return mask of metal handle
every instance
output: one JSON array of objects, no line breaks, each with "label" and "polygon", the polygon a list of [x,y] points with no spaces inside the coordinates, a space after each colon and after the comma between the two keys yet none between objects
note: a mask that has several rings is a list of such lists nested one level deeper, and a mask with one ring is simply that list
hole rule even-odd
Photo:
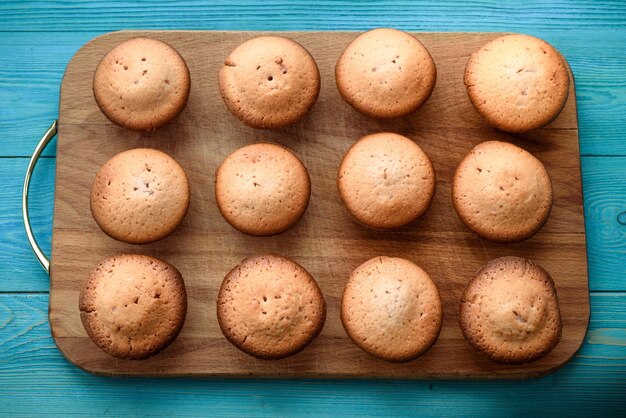
[{"label": "metal handle", "polygon": [[52,124],[43,136],[37,145],[30,159],[25,176],[22,194],[22,212],[23,220],[27,236],[30,246],[44,270],[49,274],[50,266],[49,258],[44,254],[37,242],[33,234],[29,216],[28,205],[28,196],[31,177],[37,162],[45,148],[54,137],[56,136],[58,128],[58,121],[54,120]]}]

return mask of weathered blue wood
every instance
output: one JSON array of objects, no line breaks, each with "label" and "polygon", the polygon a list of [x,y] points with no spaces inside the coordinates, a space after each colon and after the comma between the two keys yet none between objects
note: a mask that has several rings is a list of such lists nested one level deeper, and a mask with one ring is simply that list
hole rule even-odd
[{"label": "weathered blue wood", "polygon": [[[626,290],[626,157],[582,157],[584,186],[586,229],[587,234],[590,289],[596,291],[611,291]],[[3,205],[0,211],[0,242],[4,242],[0,249],[0,277],[11,277],[0,281],[0,291],[48,291],[49,283],[27,245],[20,214],[21,200],[20,190],[27,162],[26,158],[0,158],[0,178],[5,179],[0,184],[0,201]],[[48,253],[51,236],[51,218],[53,195],[54,159],[44,159],[36,170],[32,185],[31,210],[37,236]]]},{"label": "weathered blue wood", "polygon": [[[372,415],[376,414],[449,415],[608,415],[623,416],[626,400],[626,292],[626,269],[626,158],[582,158],[591,289],[617,291],[610,293],[592,293],[591,324],[585,345],[571,364],[549,377],[525,382],[278,381],[252,381],[108,379],[91,376],[66,363],[54,346],[47,321],[48,296],[1,292],[48,291],[48,281],[27,247],[20,218],[20,189],[27,160],[1,156],[29,156],[40,136],[57,114],[59,85],[66,64],[80,46],[101,32],[123,29],[277,30],[362,30],[383,25],[414,31],[516,31],[541,36],[556,46],[568,59],[576,77],[582,154],[590,156],[626,155],[626,2],[583,0],[505,2],[481,0],[442,2],[395,0],[364,1],[246,0],[201,2],[189,0],[164,2],[84,1],[0,1],[0,235],[0,413],[20,416],[40,414],[87,415],[168,414],[178,416],[219,415]],[[54,166],[53,158],[42,161],[33,179],[32,212],[38,238],[49,253]],[[45,154],[55,155],[53,146]]]},{"label": "weathered blue wood", "polygon": [[[15,292],[32,291],[49,291],[49,279],[36,260],[28,244],[24,230],[21,212],[21,191],[28,160],[24,158],[0,158],[0,292],[7,291]],[[30,206],[31,221],[36,238],[46,254],[50,254],[51,229],[53,201],[55,158],[43,158],[38,163],[33,177],[31,181]]]},{"label": "weathered blue wood", "polygon": [[626,157],[584,157],[582,162],[584,201],[589,275],[593,290],[626,290]]},{"label": "weathered blue wood", "polygon": [[[3,134],[0,156],[27,156],[31,154],[37,142],[53,120],[58,117],[59,94],[61,82],[66,66],[76,51],[91,38],[85,38],[83,33],[41,33],[33,34],[28,32],[10,33],[0,33],[0,130]],[[48,146],[43,155],[55,155],[56,141]]]},{"label": "weathered blue wood", "polygon": [[594,294],[591,300],[592,317],[586,344],[571,364],[551,375],[538,379],[520,382],[475,382],[339,381],[130,379],[103,378],[90,375],[68,364],[54,346],[47,321],[47,295],[0,295],[0,402],[3,413],[19,416],[41,413],[54,414],[104,415],[153,414],[180,416],[215,415],[240,415],[272,416],[324,414],[328,416],[353,415],[399,414],[460,416],[473,415],[559,416],[622,415],[626,394],[626,295],[621,293]]},{"label": "weathered blue wood", "polygon": [[523,2],[507,2],[483,0],[443,2],[396,0],[392,1],[310,0],[273,0],[260,3],[253,0],[214,0],[210,2],[188,1],[144,1],[138,2],[116,1],[0,1],[0,28],[5,31],[79,31],[100,30],[107,31],[125,28],[178,29],[182,27],[193,29],[230,29],[234,26],[258,30],[282,28],[286,30],[335,30],[339,27],[356,30],[377,26],[395,26],[403,29],[468,31],[477,25],[484,31],[518,30],[564,28],[575,29],[618,28],[623,26],[626,19],[626,9],[622,1],[527,0]]}]

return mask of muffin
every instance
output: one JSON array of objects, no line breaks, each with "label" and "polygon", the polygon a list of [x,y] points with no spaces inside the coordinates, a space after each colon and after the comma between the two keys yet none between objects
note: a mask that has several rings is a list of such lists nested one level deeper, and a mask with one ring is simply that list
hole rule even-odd
[{"label": "muffin", "polygon": [[373,229],[386,230],[399,228],[413,222],[426,212],[432,200],[435,190],[435,173],[430,159],[416,143],[406,137],[392,133],[385,132],[363,136],[348,150],[340,165],[337,178],[337,184],[340,197],[351,216],[358,222]]},{"label": "muffin", "polygon": [[190,199],[190,188],[188,179],[182,167],[173,158],[162,152],[154,149],[138,148],[119,153],[104,164],[96,175],[91,190],[90,204],[93,217],[102,230],[112,238],[132,244],[144,244],[164,238],[172,233],[182,221],[187,212]]},{"label": "muffin", "polygon": [[547,125],[558,116],[567,101],[570,79],[566,62],[559,52],[543,40],[527,35],[504,35],[487,43],[471,55],[466,66],[464,80],[470,100],[478,112],[493,126],[504,131],[516,133],[527,132]]},{"label": "muffin", "polygon": [[418,109],[430,97],[436,81],[436,69],[435,64],[428,50],[415,38],[410,34],[394,29],[380,28],[363,33],[351,42],[345,49],[336,64],[335,73],[337,87],[344,100],[361,113],[372,118],[394,118],[404,116]]},{"label": "muffin", "polygon": [[428,274],[415,264],[405,259],[381,256],[369,260],[354,270],[343,292],[341,307],[341,317],[344,328],[355,344],[368,353],[379,358],[392,362],[403,362],[413,360],[429,349],[438,338],[442,321],[442,309],[440,297],[436,286]]},{"label": "muffin", "polygon": [[123,42],[115,47],[102,58],[96,69],[93,81],[93,91],[96,102],[106,117],[119,126],[136,131],[150,131],[158,129],[178,116],[182,111],[187,103],[190,91],[190,76],[188,68],[182,56],[172,47],[164,42],[152,38],[138,37]]},{"label": "muffin", "polygon": [[540,161],[528,152],[510,143],[489,141],[480,144],[472,149],[459,165],[453,178],[452,193],[453,206],[464,223],[478,235],[489,240],[502,243],[509,243],[528,239],[541,229],[549,217],[553,201],[553,194],[551,182],[548,172]]},{"label": "muffin", "polygon": [[221,94],[227,107],[232,114],[247,125],[256,128],[278,128],[294,123],[309,111],[316,101],[320,90],[320,74],[315,60],[303,46],[288,38],[276,36],[261,36],[249,40],[240,45],[229,54],[219,72],[219,83]]},{"label": "muffin", "polygon": [[494,361],[508,363],[518,363],[534,361],[544,356],[558,344],[561,336],[562,325],[554,282],[548,273],[532,261],[518,257],[502,257],[489,261],[468,284],[463,294],[460,309],[460,325],[464,336],[471,345]]},{"label": "muffin", "polygon": [[263,359],[278,359],[293,355],[302,350],[319,334],[325,322],[326,308],[323,296],[316,282],[302,266],[286,258],[272,254],[253,256],[245,259],[226,275],[219,291],[217,302],[217,315],[219,324],[223,334],[235,347],[252,356]]},{"label": "muffin", "polygon": [[187,309],[187,300],[184,282],[180,272],[170,264],[152,257],[130,254],[124,254],[105,259],[94,268],[81,290],[79,304],[81,320],[88,335],[98,347],[108,354],[117,358],[138,360],[145,359],[158,353],[175,340],[184,323]]},{"label": "muffin", "polygon": [[283,232],[296,223],[303,215],[308,205],[311,189],[310,180],[307,170],[300,160],[286,148],[279,145],[268,143],[257,143],[240,148],[228,156],[216,170],[215,193],[217,204],[221,213],[228,223],[243,233],[258,236],[268,236]]}]

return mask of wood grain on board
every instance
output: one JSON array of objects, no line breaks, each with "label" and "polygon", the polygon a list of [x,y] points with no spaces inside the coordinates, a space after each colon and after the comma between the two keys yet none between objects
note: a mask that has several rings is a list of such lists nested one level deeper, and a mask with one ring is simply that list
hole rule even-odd
[{"label": "wood grain on board", "polygon": [[[227,111],[218,92],[217,72],[227,54],[237,45],[259,33],[241,32],[117,32],[94,39],[78,52],[68,66],[61,89],[51,273],[50,322],[54,338],[62,352],[78,366],[99,374],[166,376],[250,376],[448,378],[527,378],[553,371],[571,358],[583,341],[589,318],[589,300],[580,173],[578,134],[574,85],[563,113],[549,127],[527,135],[509,135],[489,127],[471,107],[462,82],[464,64],[472,51],[499,34],[463,33],[415,33],[429,49],[437,65],[438,78],[434,93],[423,107],[410,116],[392,121],[375,121],[358,114],[342,101],[334,85],[334,65],[341,51],[357,34],[332,32],[285,33],[309,49],[320,67],[323,91],[311,112],[295,125],[278,130],[260,131],[244,126]],[[143,253],[161,258],[175,265],[184,275],[190,300],[186,324],[177,340],[161,354],[142,362],[112,359],[97,348],[83,330],[78,311],[78,292],[90,269],[103,258],[121,252]],[[251,358],[230,345],[220,333],[215,313],[215,298],[224,275],[245,256],[270,250],[298,261],[317,279],[329,306],[326,325],[317,339],[301,353],[287,359],[269,362]],[[564,324],[562,342],[540,361],[520,366],[494,364],[477,353],[464,341],[457,322],[458,303],[465,284],[485,261],[504,255],[518,255],[534,259],[551,273],[556,283]],[[433,348],[417,360],[403,364],[390,364],[365,354],[348,339],[339,320],[340,295],[351,270],[375,254],[407,257],[423,267],[438,284],[444,305],[444,320],[441,335]],[[556,202],[546,226],[534,237],[523,243],[502,246],[480,239],[463,226],[450,203],[450,178],[458,162],[475,144],[492,139],[510,141],[525,148],[544,162],[552,178]],[[431,156],[437,175],[437,192],[428,214],[409,227],[397,232],[375,232],[353,223],[341,205],[335,186],[336,171],[343,154],[356,139],[367,133],[389,130],[413,138]],[[192,191],[191,209],[177,232],[160,242],[139,246],[116,242],[101,232],[89,212],[89,191],[94,175],[104,162],[120,151],[140,146],[161,149],[176,158],[189,174]],[[112,125],[100,112],[91,93],[91,80],[98,61],[113,45],[139,34],[164,40],[174,46],[189,64],[193,85],[188,106],[174,122],[154,133],[135,133]],[[214,201],[214,171],[232,150],[255,141],[275,141],[292,149],[306,164],[312,179],[312,200],[301,222],[286,232],[275,237],[255,238],[238,233],[223,220]]]}]

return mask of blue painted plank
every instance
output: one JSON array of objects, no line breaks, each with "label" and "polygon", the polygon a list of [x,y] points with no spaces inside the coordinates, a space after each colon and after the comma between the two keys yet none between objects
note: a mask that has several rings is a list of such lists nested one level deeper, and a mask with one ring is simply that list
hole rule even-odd
[{"label": "blue painted plank", "polygon": [[[21,214],[21,191],[28,160],[24,158],[0,158],[0,217],[0,291],[49,291],[49,279],[36,260],[27,242]],[[50,254],[51,233],[55,168],[55,159],[45,158],[38,163],[33,177],[31,181],[30,206],[31,221],[36,238],[46,254]]]},{"label": "blue painted plank", "polygon": [[[3,133],[1,156],[26,156],[57,112],[59,83],[65,66],[78,47],[100,32],[127,28],[265,30],[363,30],[381,25],[419,31],[517,31],[542,36],[559,48],[569,60],[577,79],[582,154],[588,155],[626,155],[625,127],[626,3],[619,1],[550,1],[532,0],[521,3],[469,0],[464,2],[388,1],[300,1],[268,0],[260,4],[254,1],[227,1],[114,2],[70,1],[0,1],[0,129]],[[115,380],[90,376],[66,363],[55,349],[47,325],[47,295],[0,295],[0,412],[14,415],[57,414],[165,414],[185,416],[210,415],[279,415],[302,414],[350,415],[395,414],[446,415],[564,415],[620,415],[623,411],[626,388],[626,293],[592,294],[592,322],[585,346],[570,366],[546,378],[520,383],[251,381]],[[624,184],[626,159],[584,158],[583,163],[591,288],[625,290],[624,230],[616,217],[626,209]],[[0,159],[0,203],[0,291],[48,290],[47,279],[26,247],[19,221],[19,196],[24,160]],[[39,236],[49,245],[52,192],[53,160],[42,164],[34,181],[33,213]]]},{"label": "blue painted plank", "polygon": [[407,414],[424,416],[509,415],[525,416],[536,415],[568,416],[617,415],[623,412],[626,386],[626,293],[600,293],[591,296],[592,318],[586,343],[572,362],[559,371],[543,378],[520,382],[463,382],[349,381],[255,380],[117,379],[92,376],[67,363],[54,346],[47,321],[47,295],[0,295],[0,399],[4,400],[2,413],[19,416],[41,413],[51,414],[110,415],[117,416],[151,413],[176,416],[227,415],[283,416],[288,415],[390,415]]},{"label": "blue painted plank", "polygon": [[588,260],[590,284],[594,290],[626,290],[626,157],[591,157],[582,159],[583,183]]},{"label": "blue painted plank", "polygon": [[[25,32],[3,33],[0,37],[0,104],[0,130],[5,134],[0,156],[25,156],[31,153],[36,142],[52,120],[57,117],[59,88],[65,67],[75,52],[85,43],[100,33],[98,32],[39,33]],[[626,28],[604,29],[538,29],[529,26],[523,31],[543,37],[555,45],[568,59],[576,77],[579,113],[581,151],[583,155],[626,155],[626,142],[622,134],[626,129],[626,80],[623,76],[626,72]],[[238,20],[227,19],[228,29],[260,29],[256,27],[238,25]],[[45,154],[54,156],[54,144]],[[280,25],[265,29],[275,30],[286,29]],[[477,23],[471,30],[484,30]],[[353,29],[342,25],[335,29]],[[421,29],[416,26],[407,29],[416,30]],[[416,16],[416,22],[420,21],[421,16]]]},{"label": "blue painted plank", "polygon": [[[1,156],[26,156],[32,153],[38,140],[53,120],[58,117],[59,90],[66,66],[76,51],[90,39],[76,33],[50,33],[33,35],[29,33],[0,33],[0,130],[3,134],[3,146],[0,152]],[[56,144],[52,143],[47,148],[43,155],[55,155]]]},{"label": "blue painted plank", "polygon": [[210,2],[192,1],[144,1],[138,2],[116,1],[5,1],[0,2],[0,28],[5,31],[65,31],[69,28],[74,31],[115,30],[122,28],[205,29],[231,29],[232,25],[257,30],[274,30],[278,27],[287,30],[334,30],[338,28],[360,30],[376,26],[394,26],[405,29],[467,31],[478,26],[483,30],[495,31],[506,30],[551,29],[557,27],[594,29],[598,27],[622,28],[626,15],[624,2],[617,0],[608,1],[532,0],[521,2],[504,2],[484,0],[474,0],[459,2],[439,2],[399,0],[387,1],[279,0],[265,1],[261,4],[253,0],[219,0]]}]

